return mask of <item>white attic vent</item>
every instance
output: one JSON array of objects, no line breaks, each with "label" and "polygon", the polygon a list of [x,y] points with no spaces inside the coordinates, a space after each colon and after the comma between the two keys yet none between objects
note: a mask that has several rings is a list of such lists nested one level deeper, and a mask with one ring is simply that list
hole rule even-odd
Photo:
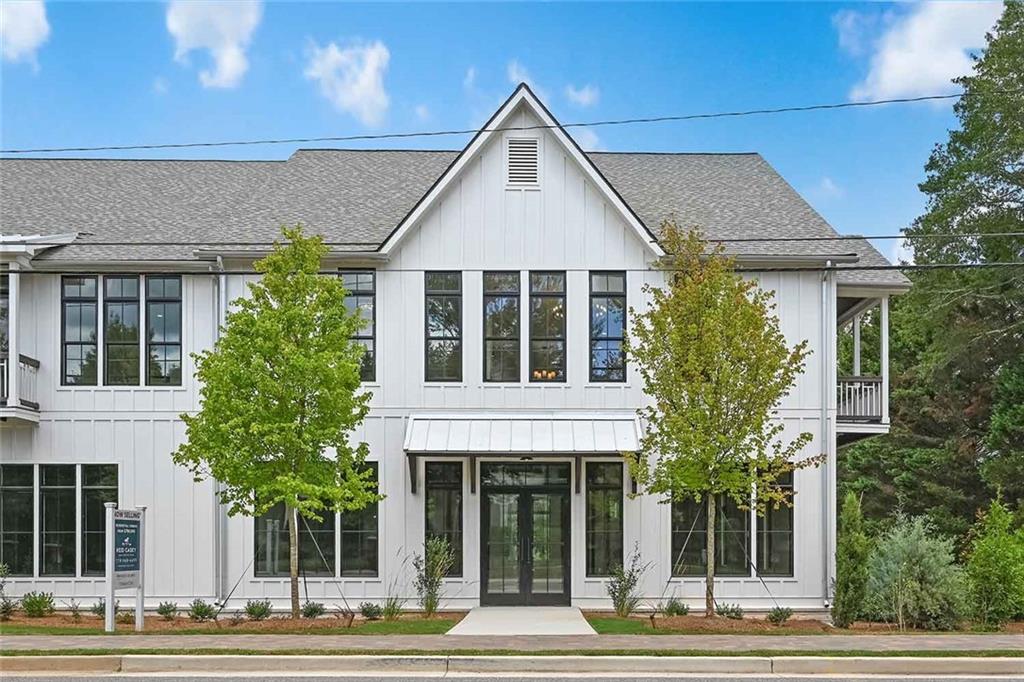
[{"label": "white attic vent", "polygon": [[508,138],[507,143],[507,181],[509,186],[520,187],[536,187],[539,183],[539,152],[540,140],[536,138]]}]

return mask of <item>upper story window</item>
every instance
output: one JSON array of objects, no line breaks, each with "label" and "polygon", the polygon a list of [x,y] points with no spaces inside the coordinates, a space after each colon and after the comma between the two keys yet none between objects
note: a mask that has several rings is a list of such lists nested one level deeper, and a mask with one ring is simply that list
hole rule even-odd
[{"label": "upper story window", "polygon": [[344,287],[347,291],[345,302],[346,307],[350,312],[358,311],[365,325],[353,336],[353,340],[365,348],[361,370],[361,379],[365,382],[375,381],[375,330],[376,326],[375,307],[375,270],[353,270],[351,271],[342,271],[341,275]]},{"label": "upper story window", "polygon": [[66,385],[97,385],[98,340],[97,314],[98,302],[98,278],[94,276],[63,276],[62,284],[62,383]]},{"label": "upper story window", "polygon": [[426,272],[425,277],[425,325],[426,329],[425,376],[426,381],[462,381],[462,276],[460,272]]},{"label": "upper story window", "polygon": [[104,383],[108,385],[139,385],[140,352],[139,333],[139,278],[135,276],[105,276],[104,281],[104,348],[105,360]]},{"label": "upper story window", "polygon": [[484,360],[483,379],[488,382],[516,382],[520,380],[520,272],[484,272],[483,277],[483,324]]},{"label": "upper story window", "polygon": [[566,277],[564,272],[530,272],[530,339],[529,344],[530,382],[564,382],[566,377]]},{"label": "upper story window", "polygon": [[182,361],[181,332],[182,323],[181,280],[180,276],[146,276],[146,287],[147,356],[148,360],[147,385],[180,385]]},{"label": "upper story window", "polygon": [[9,294],[9,283],[8,274],[4,271],[0,271],[0,353],[7,353],[9,348],[8,344]]},{"label": "upper story window", "polygon": [[626,321],[625,272],[592,272],[590,278],[590,380],[594,382],[624,382],[626,378],[624,357],[622,347]]}]

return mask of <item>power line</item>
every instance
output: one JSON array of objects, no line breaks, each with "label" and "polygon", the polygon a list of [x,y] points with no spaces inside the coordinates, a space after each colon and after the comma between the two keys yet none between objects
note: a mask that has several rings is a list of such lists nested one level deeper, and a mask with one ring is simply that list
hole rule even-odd
[{"label": "power line", "polygon": [[[582,128],[742,117],[760,115],[860,108],[892,104],[899,104],[946,100],[975,95],[964,93],[888,99],[859,102],[845,102],[678,115],[597,120],[597,121],[474,129],[458,129],[401,133],[364,134],[356,135],[201,142],[62,147],[11,149],[0,149],[0,153],[9,154],[143,150],[222,147],[279,144],[297,144],[331,142],[345,142],[436,137],[474,134],[486,132],[524,131],[559,128]],[[984,94],[1009,94],[1021,91],[1011,90]]]}]

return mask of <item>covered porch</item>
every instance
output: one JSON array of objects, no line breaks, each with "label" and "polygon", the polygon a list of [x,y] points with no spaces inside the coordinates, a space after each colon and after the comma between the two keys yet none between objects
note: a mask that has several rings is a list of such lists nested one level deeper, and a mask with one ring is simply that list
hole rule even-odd
[{"label": "covered porch", "polygon": [[[835,386],[837,438],[840,447],[869,436],[889,432],[889,389],[890,383],[889,360],[889,295],[865,295],[861,292],[844,292],[840,290],[837,300],[837,373]],[[843,293],[860,294],[848,296]]]}]

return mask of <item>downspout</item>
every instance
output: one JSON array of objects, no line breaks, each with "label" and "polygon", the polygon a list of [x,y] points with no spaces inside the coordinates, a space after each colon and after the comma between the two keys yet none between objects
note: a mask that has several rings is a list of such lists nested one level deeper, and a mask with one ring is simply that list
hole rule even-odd
[{"label": "downspout", "polygon": [[823,591],[826,607],[830,606],[831,598],[831,559],[830,555],[833,550],[832,534],[833,494],[830,486],[834,480],[832,473],[834,464],[832,460],[828,423],[828,410],[831,398],[829,394],[832,382],[831,375],[834,370],[831,363],[831,348],[829,328],[830,305],[829,304],[831,260],[827,260],[821,279],[821,336],[822,368],[820,418],[820,441],[826,455],[822,468],[823,488],[823,541],[825,548],[823,555]]},{"label": "downspout", "polygon": [[[216,522],[214,526],[215,546],[216,583],[217,601],[222,603],[227,594],[227,549],[225,541],[227,537],[227,516],[223,511],[220,502],[220,493],[222,489],[220,481],[214,481],[214,506],[216,517]],[[222,257],[218,255],[216,259],[216,266],[217,276],[215,281],[216,295],[214,303],[216,320],[214,341],[219,340],[225,319],[227,303],[227,281]]]}]

